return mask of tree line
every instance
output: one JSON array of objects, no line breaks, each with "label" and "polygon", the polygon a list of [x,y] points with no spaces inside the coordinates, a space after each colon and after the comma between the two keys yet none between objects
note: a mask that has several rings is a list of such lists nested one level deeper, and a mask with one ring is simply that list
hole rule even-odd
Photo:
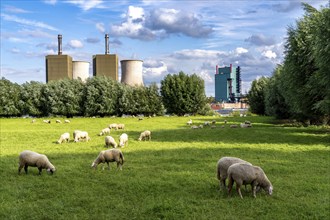
[{"label": "tree line", "polygon": [[[0,81],[0,116],[4,117],[21,116],[26,115],[38,117],[47,116],[64,116],[68,117],[81,116],[101,116],[99,117],[118,115],[162,115],[165,113],[182,115],[187,113],[194,114],[204,114],[209,109],[205,110],[206,98],[204,90],[204,81],[195,74],[189,76],[182,72],[177,75],[168,75],[165,79],[161,81],[161,89],[156,85],[132,87],[118,82],[107,77],[101,76],[90,78],[84,83],[80,80],[73,80],[65,79],[56,81],[52,81],[46,84],[33,81],[22,84],[13,83],[3,77]],[[178,80],[174,85],[173,80]]]},{"label": "tree line", "polygon": [[329,70],[330,60],[330,8],[322,8],[318,10],[309,5],[304,3],[303,6],[305,13],[303,17],[297,21],[295,26],[288,27],[285,48],[285,57],[283,63],[277,66],[271,77],[263,77],[253,81],[248,96],[250,107],[252,112],[257,114],[274,116],[281,119],[294,119],[309,124],[330,124],[330,74]]}]

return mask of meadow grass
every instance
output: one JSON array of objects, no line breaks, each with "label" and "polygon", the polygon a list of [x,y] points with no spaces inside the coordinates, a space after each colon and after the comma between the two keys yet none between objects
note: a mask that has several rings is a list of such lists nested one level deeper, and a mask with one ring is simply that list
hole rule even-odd
[{"label": "meadow grass", "polygon": [[[192,129],[186,125],[188,117],[160,117],[146,118],[140,122],[137,118],[73,118],[70,124],[58,124],[54,123],[46,124],[40,118],[33,125],[30,119],[1,119],[1,153],[0,174],[1,182],[0,219],[182,219],[329,219],[330,203],[330,178],[329,129],[317,127],[288,127],[273,123],[273,118],[256,116],[246,117],[231,117],[227,118],[194,116],[190,117],[197,126],[207,121],[217,120],[217,128]],[[250,187],[242,191],[243,201],[234,190],[231,197],[227,197],[227,192],[219,190],[219,182],[216,177],[216,163],[222,156],[234,156],[239,157],[263,168],[274,187],[273,196],[268,196],[264,191],[258,192],[256,200],[252,195]],[[104,136],[96,135],[110,123],[124,123],[129,139],[129,145],[122,149],[125,159],[122,172],[117,170],[113,162],[110,170],[102,170],[100,165],[97,170],[90,169],[91,164],[101,150],[104,150]],[[20,152],[27,149],[46,154],[57,170],[54,175],[49,175],[44,169],[40,177],[36,168],[30,167],[27,175],[23,172],[18,176],[18,156]],[[89,131],[91,142],[55,144],[60,135],[65,132],[71,133],[77,129]],[[246,120],[253,121],[253,127],[248,129],[236,128],[229,128],[229,124],[237,124]],[[140,133],[147,129],[152,131],[152,141],[136,141]],[[111,135],[117,140],[123,131],[111,131]],[[228,122],[225,128],[220,128],[226,118]]]}]

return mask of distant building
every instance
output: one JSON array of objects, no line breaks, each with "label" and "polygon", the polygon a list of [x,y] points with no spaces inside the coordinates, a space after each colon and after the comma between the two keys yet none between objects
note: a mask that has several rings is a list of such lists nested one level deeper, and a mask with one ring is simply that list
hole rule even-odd
[{"label": "distant building", "polygon": [[46,82],[48,83],[49,81],[56,80],[64,79],[65,78],[72,79],[73,75],[72,58],[72,57],[68,55],[64,55],[58,54],[60,55],[47,55],[46,58]]},{"label": "distant building", "polygon": [[93,58],[93,76],[104,76],[112,78],[114,80],[118,81],[118,56],[115,54],[102,54],[98,55],[94,55]]},{"label": "distant building", "polygon": [[238,102],[240,101],[241,89],[241,75],[240,68],[239,66],[235,67],[233,67],[231,63],[230,66],[220,67],[216,66],[215,83],[215,100],[218,102]]}]

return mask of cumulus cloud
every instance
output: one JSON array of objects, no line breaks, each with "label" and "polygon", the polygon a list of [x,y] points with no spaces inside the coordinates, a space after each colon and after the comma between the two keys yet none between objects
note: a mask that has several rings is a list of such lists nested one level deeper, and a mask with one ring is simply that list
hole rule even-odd
[{"label": "cumulus cloud", "polygon": [[39,27],[37,28],[42,28],[54,31],[58,31],[58,29],[54,27],[49,25],[42,22],[27,19],[16,17],[18,16],[10,15],[2,13],[1,16],[4,20],[9,21],[10,21],[24,25],[28,26]]},{"label": "cumulus cloud", "polygon": [[160,8],[147,12],[141,7],[129,6],[126,14],[122,15],[125,20],[122,23],[111,26],[111,34],[117,36],[124,36],[136,39],[145,40],[149,40],[160,39],[165,37],[171,34],[182,34],[191,37],[200,38],[209,36],[213,31],[213,29],[203,24],[198,16],[194,14],[181,11],[182,10],[168,9]]},{"label": "cumulus cloud", "polygon": [[235,52],[238,54],[243,54],[248,52],[248,50],[242,47],[239,47],[235,49]]},{"label": "cumulus cloud", "polygon": [[275,59],[277,57],[276,53],[270,50],[269,50],[262,52],[262,55],[266,57],[267,58],[271,59]]},{"label": "cumulus cloud", "polygon": [[94,8],[104,8],[103,3],[103,1],[101,0],[68,0],[70,1],[66,1],[66,3],[70,3],[75,5],[82,9],[83,11],[87,11]]},{"label": "cumulus cloud", "polygon": [[248,38],[245,39],[245,42],[248,42],[254,45],[261,46],[268,45],[266,46],[275,44],[275,40],[273,38],[264,36],[265,35],[259,34],[254,34],[252,35]]},{"label": "cumulus cloud", "polygon": [[68,45],[69,47],[74,49],[77,48],[82,48],[83,47],[83,43],[81,41],[77,40],[70,40],[68,43]]}]

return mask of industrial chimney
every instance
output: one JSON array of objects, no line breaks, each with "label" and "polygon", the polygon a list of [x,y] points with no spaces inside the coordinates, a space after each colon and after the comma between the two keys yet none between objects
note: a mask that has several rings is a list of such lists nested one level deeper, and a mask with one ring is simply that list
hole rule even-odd
[{"label": "industrial chimney", "polygon": [[109,54],[109,35],[107,34],[105,34],[105,54]]},{"label": "industrial chimney", "polygon": [[58,55],[62,55],[62,35],[59,34],[58,37]]}]

